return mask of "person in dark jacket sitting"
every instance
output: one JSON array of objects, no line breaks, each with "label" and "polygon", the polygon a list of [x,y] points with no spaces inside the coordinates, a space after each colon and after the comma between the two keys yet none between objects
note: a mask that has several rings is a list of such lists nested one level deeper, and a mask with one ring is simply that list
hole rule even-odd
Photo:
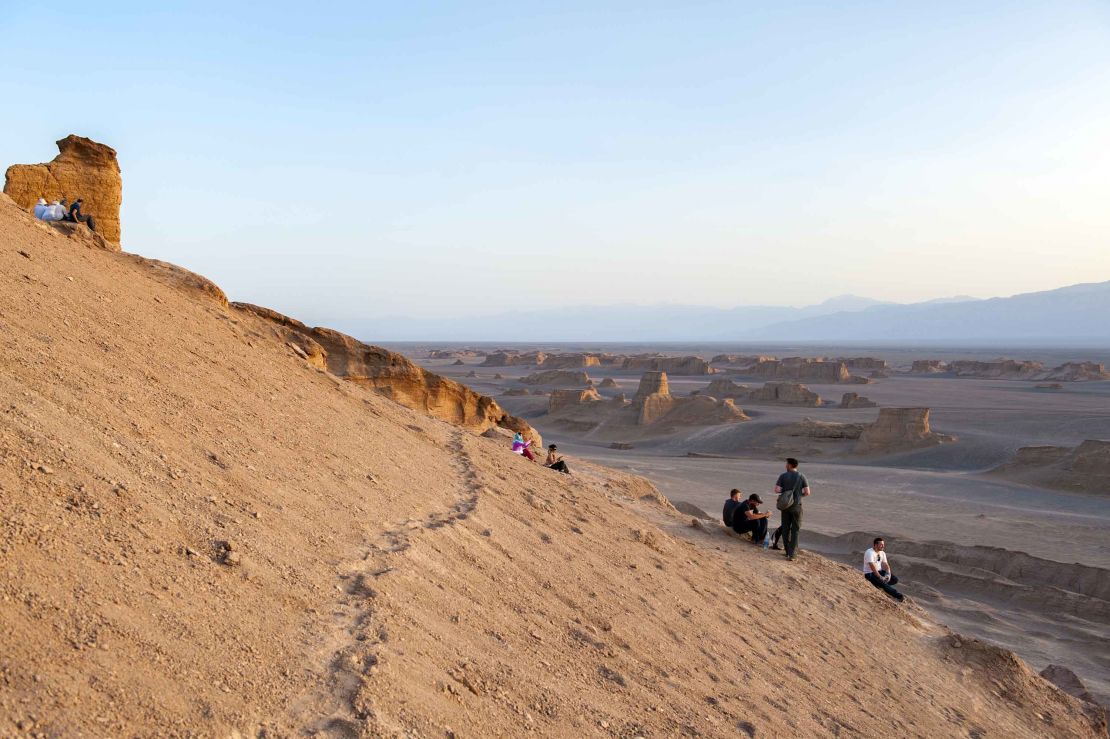
[{"label": "person in dark jacket sitting", "polygon": [[78,198],[70,206],[65,220],[70,222],[79,223],[85,223],[92,231],[96,230],[92,216],[87,216],[82,214],[81,207],[84,199]]},{"label": "person in dark jacket sitting", "polygon": [[767,535],[768,519],[773,514],[769,512],[765,513],[758,511],[758,506],[762,504],[762,500],[758,495],[753,493],[743,502],[736,507],[733,516],[732,528],[737,534],[751,533],[753,544],[762,545]]}]

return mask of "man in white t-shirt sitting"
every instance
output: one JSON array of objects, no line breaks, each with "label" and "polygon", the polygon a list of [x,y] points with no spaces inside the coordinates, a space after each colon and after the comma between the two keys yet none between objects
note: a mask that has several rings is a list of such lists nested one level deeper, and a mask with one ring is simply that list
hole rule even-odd
[{"label": "man in white t-shirt sitting", "polygon": [[904,595],[892,586],[898,583],[898,578],[893,575],[885,551],[885,541],[881,538],[876,538],[873,543],[873,547],[867,550],[864,555],[863,571],[866,579],[875,587],[883,590],[889,596],[900,602],[904,600]]}]

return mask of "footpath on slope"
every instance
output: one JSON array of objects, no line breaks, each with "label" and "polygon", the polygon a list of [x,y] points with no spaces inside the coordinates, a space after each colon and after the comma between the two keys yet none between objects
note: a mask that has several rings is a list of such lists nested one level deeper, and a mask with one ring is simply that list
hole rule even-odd
[{"label": "footpath on slope", "polygon": [[0,202],[0,604],[0,735],[86,736],[476,736],[1017,736],[1107,736],[1104,716],[1038,677],[1010,653],[951,635],[889,602],[847,568],[809,553],[793,566],[748,545],[693,529],[641,478],[580,463],[570,479],[508,453],[504,439],[480,437],[336,376],[274,336],[271,321],[227,306],[211,283],[178,268],[96,248],[96,244],[43,227],[8,203]]}]

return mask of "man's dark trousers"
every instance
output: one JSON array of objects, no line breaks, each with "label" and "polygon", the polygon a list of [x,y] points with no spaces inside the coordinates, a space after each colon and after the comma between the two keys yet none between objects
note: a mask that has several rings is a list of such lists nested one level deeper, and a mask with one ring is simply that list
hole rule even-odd
[{"label": "man's dark trousers", "polygon": [[782,535],[786,557],[794,557],[798,547],[801,522],[802,518],[802,507],[798,505],[782,511]]},{"label": "man's dark trousers", "polygon": [[875,572],[865,573],[865,577],[874,587],[884,590],[889,596],[901,601],[904,597],[896,588],[892,587],[899,582],[897,576],[891,576],[889,581],[884,581],[880,575],[886,575],[886,570],[880,570],[880,574],[876,576]]},{"label": "man's dark trousers", "polygon": [[734,516],[734,524],[733,529],[736,533],[741,534],[748,532],[752,532],[752,541],[755,543],[762,543],[766,536],[767,530],[767,518],[762,518],[754,520],[748,520],[742,513],[738,512]]}]

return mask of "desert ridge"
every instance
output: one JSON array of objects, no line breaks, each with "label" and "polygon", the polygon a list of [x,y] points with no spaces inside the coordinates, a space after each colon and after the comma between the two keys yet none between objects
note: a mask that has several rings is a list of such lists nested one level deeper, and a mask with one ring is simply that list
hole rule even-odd
[{"label": "desert ridge", "polygon": [[[63,234],[0,198],[0,304],[5,380],[0,387],[0,563],[0,644],[4,653],[0,703],[2,733],[23,735],[449,736],[971,736],[1106,736],[1102,712],[1044,680],[1010,652],[950,633],[916,608],[897,607],[861,581],[857,570],[809,552],[790,564],[682,516],[642,477],[583,462],[567,478],[508,452],[506,435],[522,428],[489,399],[355,339],[227,300],[219,286],[184,269],[108,249],[87,233]],[[655,365],[641,401],[665,419],[679,408]]]}]

